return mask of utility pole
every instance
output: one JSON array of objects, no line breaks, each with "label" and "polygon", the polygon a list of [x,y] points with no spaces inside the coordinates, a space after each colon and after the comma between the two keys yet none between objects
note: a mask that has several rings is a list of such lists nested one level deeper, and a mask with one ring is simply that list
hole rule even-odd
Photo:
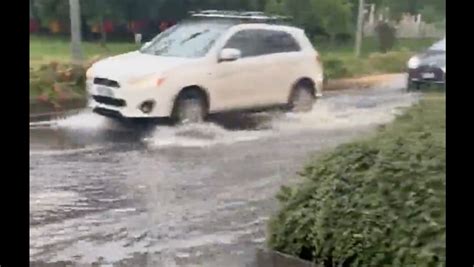
[{"label": "utility pole", "polygon": [[77,65],[82,64],[83,60],[83,54],[81,48],[81,30],[80,7],[79,0],[69,0],[70,9],[71,31],[71,47],[72,59],[72,63]]},{"label": "utility pole", "polygon": [[359,0],[358,18],[357,25],[356,40],[355,49],[355,53],[356,57],[360,57],[362,44],[363,32],[363,28],[365,5],[364,0]]}]

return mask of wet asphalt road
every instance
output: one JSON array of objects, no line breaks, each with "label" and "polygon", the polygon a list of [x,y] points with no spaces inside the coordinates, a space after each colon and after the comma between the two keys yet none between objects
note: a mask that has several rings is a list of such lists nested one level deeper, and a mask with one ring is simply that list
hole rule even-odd
[{"label": "wet asphalt road", "polygon": [[72,263],[76,265],[97,263],[102,266],[263,266],[257,262],[256,249],[264,246],[266,224],[269,217],[279,206],[274,197],[281,186],[299,182],[296,174],[310,158],[339,144],[371,134],[376,125],[389,122],[401,107],[409,106],[419,98],[416,94],[406,94],[403,89],[405,77],[401,76],[386,84],[371,89],[330,92],[316,104],[314,110],[307,114],[287,114],[275,112],[217,118],[206,124],[179,127],[159,126],[131,129],[86,111],[52,121],[30,124],[30,266],[60,266],[52,263]]}]

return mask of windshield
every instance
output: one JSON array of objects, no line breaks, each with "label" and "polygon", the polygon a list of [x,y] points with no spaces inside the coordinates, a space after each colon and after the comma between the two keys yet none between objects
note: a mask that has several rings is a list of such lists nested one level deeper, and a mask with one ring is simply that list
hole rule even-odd
[{"label": "windshield", "polygon": [[431,46],[429,50],[434,51],[444,51],[445,53],[446,49],[446,40],[444,37],[444,39],[436,43],[432,46]]},{"label": "windshield", "polygon": [[217,39],[229,28],[234,24],[229,22],[215,21],[210,20],[202,21],[190,20],[181,23],[160,34],[149,43],[141,48],[140,51],[142,53],[160,56],[193,58],[202,57],[206,55]]}]

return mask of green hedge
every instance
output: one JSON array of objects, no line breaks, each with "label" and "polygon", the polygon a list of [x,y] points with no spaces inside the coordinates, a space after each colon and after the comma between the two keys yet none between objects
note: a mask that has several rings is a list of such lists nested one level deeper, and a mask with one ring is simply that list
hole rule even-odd
[{"label": "green hedge", "polygon": [[36,69],[30,69],[30,77],[29,81],[30,89],[30,97],[41,101],[50,102],[56,102],[73,98],[82,97],[85,93],[86,67],[80,66],[74,66],[70,64],[61,64],[53,61],[52,63],[43,65]]},{"label": "green hedge", "polygon": [[323,55],[323,63],[325,74],[329,79],[347,78],[366,75],[392,73],[400,73],[406,71],[406,65],[409,59],[414,53],[406,50],[405,50],[403,51],[393,51],[386,53],[373,53],[361,58],[356,58],[351,54],[346,54],[328,53],[327,55]]},{"label": "green hedge", "polygon": [[327,266],[445,266],[445,99],[443,95],[431,94],[428,98],[381,131],[377,136],[371,139],[341,146],[333,152],[309,164],[301,174],[306,180],[297,188],[283,188],[278,196],[281,203],[281,209],[269,222],[269,246],[273,249]]}]

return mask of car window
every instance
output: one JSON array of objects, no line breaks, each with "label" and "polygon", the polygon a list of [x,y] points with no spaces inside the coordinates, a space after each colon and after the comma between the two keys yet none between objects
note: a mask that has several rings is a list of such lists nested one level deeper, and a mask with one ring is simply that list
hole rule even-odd
[{"label": "car window", "polygon": [[238,32],[231,37],[226,44],[224,48],[229,48],[240,49],[242,58],[248,57],[257,56],[262,54],[261,42],[259,34],[260,30],[243,30]]},{"label": "car window", "polygon": [[255,30],[242,30],[233,35],[228,41],[224,48],[232,48],[240,50],[243,58],[270,54],[300,51],[301,49],[297,43],[291,35],[285,32],[272,30]]},{"label": "car window", "polygon": [[289,34],[285,32],[277,31],[265,31],[264,35],[265,45],[267,50],[268,48],[269,53],[274,53],[295,52],[301,50],[298,44],[293,37]]},{"label": "car window", "polygon": [[189,20],[181,23],[167,30],[159,35],[148,44],[141,48],[140,51],[142,53],[160,56],[195,58],[205,56],[217,39],[234,24],[228,22],[204,21],[197,21]]}]

